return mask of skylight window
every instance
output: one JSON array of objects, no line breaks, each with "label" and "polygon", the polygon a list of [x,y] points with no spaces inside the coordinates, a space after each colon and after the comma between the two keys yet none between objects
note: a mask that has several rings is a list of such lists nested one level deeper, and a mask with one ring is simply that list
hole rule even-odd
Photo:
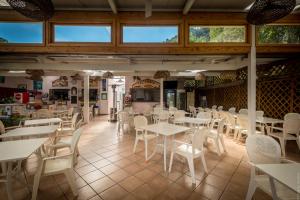
[{"label": "skylight window", "polygon": [[149,26],[131,26],[125,25],[122,30],[123,38],[123,43],[178,43],[178,27],[177,25],[173,25],[167,26],[169,25]]},{"label": "skylight window", "polygon": [[0,22],[0,43],[31,44],[42,44],[43,42],[43,23],[39,22]]},{"label": "skylight window", "polygon": [[54,25],[54,42],[61,42],[88,43],[110,43],[111,41],[111,26],[109,25]]}]

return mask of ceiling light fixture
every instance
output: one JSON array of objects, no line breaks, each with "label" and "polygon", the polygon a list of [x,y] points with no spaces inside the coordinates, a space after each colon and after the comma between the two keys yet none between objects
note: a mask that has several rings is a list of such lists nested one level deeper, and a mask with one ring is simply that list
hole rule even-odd
[{"label": "ceiling light fixture", "polygon": [[253,1],[251,4],[247,6],[244,10],[247,11],[249,11],[253,5],[254,3]]},{"label": "ceiling light fixture", "polygon": [[19,71],[12,70],[8,71],[8,73],[17,74],[21,74],[26,72],[24,71]]}]

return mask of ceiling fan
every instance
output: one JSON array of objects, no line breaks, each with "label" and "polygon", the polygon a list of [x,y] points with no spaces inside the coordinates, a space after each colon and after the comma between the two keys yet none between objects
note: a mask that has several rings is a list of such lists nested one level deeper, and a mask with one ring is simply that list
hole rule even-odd
[{"label": "ceiling fan", "polygon": [[45,75],[44,70],[28,70],[27,68],[26,73],[26,74],[30,76],[24,78],[36,81],[41,81],[44,79],[41,77]]}]

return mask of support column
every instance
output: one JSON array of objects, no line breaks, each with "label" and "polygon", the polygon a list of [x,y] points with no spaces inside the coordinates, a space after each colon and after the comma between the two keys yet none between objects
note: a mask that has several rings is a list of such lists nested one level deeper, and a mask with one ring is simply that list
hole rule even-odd
[{"label": "support column", "polygon": [[162,109],[163,107],[163,86],[164,88],[163,83],[163,78],[161,78],[160,81],[160,105]]},{"label": "support column", "polygon": [[255,35],[256,37],[255,29],[255,25],[251,25],[251,50],[249,54],[248,55],[248,62],[249,60],[248,67],[248,111],[249,129],[249,133],[251,134],[255,134],[256,126],[256,52]]},{"label": "support column", "polygon": [[84,107],[83,111],[84,121],[85,123],[89,123],[89,75],[85,75],[84,78]]}]

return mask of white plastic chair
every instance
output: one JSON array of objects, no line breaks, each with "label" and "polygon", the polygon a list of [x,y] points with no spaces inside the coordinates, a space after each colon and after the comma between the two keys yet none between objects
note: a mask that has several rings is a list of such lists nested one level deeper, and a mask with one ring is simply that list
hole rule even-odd
[{"label": "white plastic chair", "polygon": [[209,121],[204,125],[208,127],[211,121],[212,117],[211,112],[199,112],[196,117],[198,118],[205,119],[209,119],[211,120],[207,120]]},{"label": "white plastic chair", "polygon": [[148,125],[148,122],[146,117],[144,116],[138,116],[134,117],[134,125],[136,133],[136,136],[133,151],[135,154],[137,145],[140,140],[144,141],[145,145],[145,159],[147,162],[148,158],[148,141],[156,138],[158,136],[155,134],[149,134],[141,127]]},{"label": "white plastic chair", "polygon": [[223,106],[218,106],[217,110],[220,111],[224,110],[223,109]]},{"label": "white plastic chair", "polygon": [[35,200],[37,196],[39,184],[41,176],[49,176],[53,175],[64,174],[65,175],[73,193],[75,197],[76,195],[77,197],[78,193],[73,169],[75,156],[76,157],[77,157],[76,153],[76,149],[82,132],[82,127],[74,132],[72,139],[71,150],[71,152],[65,155],[56,156],[43,158],[40,162],[37,170],[34,177],[34,182],[31,200]]},{"label": "white plastic chair", "polygon": [[[51,150],[51,156],[52,155],[56,155],[58,149],[67,148],[71,149],[72,142],[72,138],[75,131],[81,127],[82,121],[84,119],[80,119],[76,124],[74,128],[74,129],[71,134],[65,135],[61,135],[57,136],[55,140],[55,144],[50,145],[46,146]],[[79,152],[77,148],[77,155],[79,155]],[[55,153],[53,154],[52,153],[53,151]]]},{"label": "white plastic chair", "polygon": [[72,118],[71,121],[62,121],[61,129],[60,127],[58,130],[59,131],[64,134],[65,133],[67,133],[75,131],[76,125],[77,120],[79,113],[75,113]]},{"label": "white plastic chair", "polygon": [[235,114],[236,110],[236,108],[234,107],[230,107],[232,108],[229,108],[228,112],[233,113],[231,114]]},{"label": "white plastic chair", "polygon": [[176,140],[173,140],[169,168],[169,172],[171,172],[173,162],[174,154],[177,154],[186,158],[188,162],[189,167],[192,178],[192,182],[196,184],[194,165],[194,159],[199,158],[201,159],[202,163],[203,166],[206,173],[208,172],[205,159],[204,157],[203,146],[204,137],[207,133],[208,131],[207,127],[202,129],[194,129],[195,131],[192,137],[192,144]]},{"label": "white plastic chair", "polygon": [[212,108],[212,110],[216,110],[217,109],[217,105],[213,105]]},{"label": "white plastic chair", "polygon": [[238,131],[238,127],[239,128],[236,123],[236,119],[233,114],[229,113],[225,113],[227,122],[226,127],[226,136],[229,137],[231,132],[233,131],[234,135],[233,133],[234,137],[236,135],[236,131]]},{"label": "white plastic chair", "polygon": [[220,156],[221,155],[220,142],[222,146],[224,152],[226,152],[226,149],[223,136],[224,129],[225,123],[225,119],[221,119],[218,123],[217,129],[215,129],[211,126],[210,130],[209,131],[206,136],[206,138],[211,138],[213,140],[217,150],[218,155]]},{"label": "white plastic chair", "polygon": [[7,130],[10,130],[15,129],[20,127],[20,123],[18,126],[5,127],[2,121],[0,119],[0,135],[5,134]]},{"label": "white plastic chair", "polygon": [[192,117],[196,117],[197,113],[197,109],[193,106],[189,106],[189,110],[191,118]]},{"label": "white plastic chair", "polygon": [[[236,126],[237,131],[235,132],[234,139],[237,139],[237,141],[240,141],[241,137],[243,136],[247,137],[248,133],[249,123],[248,119],[248,115],[240,114],[237,117],[237,122],[238,126]],[[256,129],[256,134],[262,134],[262,132],[257,130]]]},{"label": "white plastic chair", "polygon": [[204,112],[204,108],[200,107],[198,107],[198,112]]},{"label": "white plastic chair", "polygon": [[162,122],[168,122],[170,116],[169,115],[169,111],[163,110],[159,112],[158,116],[157,123]]},{"label": "white plastic chair", "polygon": [[248,113],[248,109],[240,109],[239,112],[239,114],[242,114],[247,115]]},{"label": "white plastic chair", "polygon": [[[256,111],[256,118],[263,118],[264,114],[264,111],[260,110],[258,111]],[[256,127],[260,129],[259,130],[263,133],[264,133],[264,125],[260,123],[256,123]]]},{"label": "white plastic chair", "polygon": [[[272,195],[271,187],[268,175],[262,174],[258,174],[255,165],[258,164],[277,164],[285,162],[292,162],[290,161],[281,159],[281,152],[279,144],[271,137],[263,135],[249,135],[246,141],[246,147],[251,166],[251,172],[249,186],[246,198],[246,200],[251,200],[254,194],[257,187],[261,188],[264,191],[270,195]],[[297,194],[282,184],[275,180],[274,180],[277,196],[281,199],[297,199]]]},{"label": "white plastic chair", "polygon": [[120,111],[118,114],[118,135],[120,135],[120,132],[122,128],[122,133],[124,133],[124,126],[127,125],[128,125],[128,126],[130,130],[129,114],[127,111]]},{"label": "white plastic chair", "polygon": [[295,140],[297,143],[299,150],[300,148],[300,140],[299,136],[300,130],[300,114],[296,113],[289,113],[285,115],[284,118],[283,128],[275,127],[267,127],[267,133],[268,135],[279,139],[280,144],[281,146],[282,154],[285,158],[286,154],[285,149],[287,139],[288,140]]},{"label": "white plastic chair", "polygon": [[[176,121],[176,119],[183,118],[185,117],[185,111],[183,110],[178,110],[174,112],[174,121]],[[174,123],[179,125],[183,125],[185,123],[174,122]]]},{"label": "white plastic chair", "polygon": [[51,118],[52,116],[51,112],[47,109],[38,109],[40,110],[36,111],[35,116],[35,118],[40,119]]}]

